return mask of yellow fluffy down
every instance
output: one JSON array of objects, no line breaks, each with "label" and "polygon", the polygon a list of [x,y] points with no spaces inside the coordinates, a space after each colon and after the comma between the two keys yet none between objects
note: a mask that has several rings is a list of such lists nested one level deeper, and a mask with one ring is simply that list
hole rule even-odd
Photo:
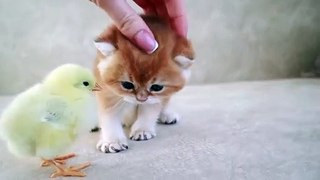
[{"label": "yellow fluffy down", "polygon": [[0,120],[0,131],[2,139],[6,141],[10,152],[17,156],[35,156],[49,159],[62,153],[73,142],[88,119],[85,119],[85,111],[90,95],[95,83],[92,73],[88,69],[72,64],[67,64],[59,67],[50,73],[43,82],[32,87],[18,95],[4,111]]}]

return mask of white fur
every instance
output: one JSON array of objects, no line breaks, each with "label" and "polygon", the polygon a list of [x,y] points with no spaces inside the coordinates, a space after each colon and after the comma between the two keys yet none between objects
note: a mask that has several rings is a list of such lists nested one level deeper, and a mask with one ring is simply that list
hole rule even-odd
[{"label": "white fur", "polygon": [[101,75],[102,77],[106,71],[107,68],[112,60],[114,56],[113,55],[115,50],[116,50],[114,46],[110,43],[106,42],[94,42],[96,48],[106,57],[100,61],[97,66],[99,71]]},{"label": "white fur", "polygon": [[156,104],[161,102],[159,98],[155,97],[152,97],[150,95],[145,103],[146,104]]},{"label": "white fur", "polygon": [[170,105],[171,103],[170,102],[164,107],[163,108],[159,116],[159,119],[158,119],[160,123],[167,124],[173,124],[179,121],[180,121],[181,118],[179,114],[174,112],[173,110],[172,112]]},{"label": "white fur", "polygon": [[150,139],[155,136],[156,136],[155,127],[155,123],[158,117],[159,113],[161,109],[161,104],[143,104],[138,106],[138,115],[137,119],[131,127],[130,138],[134,140],[138,140],[141,137],[146,138],[143,140],[146,140]]},{"label": "white fur", "polygon": [[111,43],[105,42],[94,42],[95,47],[105,56],[107,56],[111,53],[115,51],[116,49]]},{"label": "white fur", "polygon": [[179,55],[174,58],[174,59],[177,63],[182,69],[182,76],[183,76],[185,80],[189,80],[190,76],[191,76],[191,72],[190,67],[193,63],[194,62],[190,59],[182,55]]},{"label": "white fur", "polygon": [[189,69],[186,69],[182,70],[182,75],[186,81],[188,81],[191,75],[191,70]]},{"label": "white fur", "polygon": [[112,63],[112,58],[115,56],[111,55],[109,56],[108,56],[104,59],[99,62],[97,66],[101,76],[104,76],[105,71],[106,73],[107,68],[110,64],[111,61]]},{"label": "white fur", "polygon": [[125,99],[124,100],[130,103],[135,104],[154,104],[159,103],[161,102],[159,98],[153,97],[148,97],[148,99],[144,102],[137,101],[135,97],[127,96],[123,98]]},{"label": "white fur", "polygon": [[188,69],[193,63],[194,62],[190,59],[182,55],[179,55],[174,58],[174,59],[178,64],[181,68],[186,69]]},{"label": "white fur", "polygon": [[99,117],[101,130],[101,134],[100,139],[97,144],[97,149],[103,152],[108,153],[113,153],[121,151],[126,149],[127,143],[126,137],[123,130],[122,125],[131,126],[130,138],[133,140],[146,140],[150,139],[156,135],[155,131],[155,127],[158,116],[161,110],[161,103],[151,104],[146,104],[148,103],[140,104],[130,103],[126,101],[122,100],[116,106],[111,109],[107,110],[101,110]]},{"label": "white fur", "polygon": [[124,98],[124,102],[125,101],[132,104],[138,104],[136,98],[134,97],[129,96],[125,96]]},{"label": "white fur", "polygon": [[111,152],[112,153],[121,151],[126,149],[125,146],[127,146],[127,139],[122,128],[122,123],[120,123],[124,120],[124,116],[128,113],[132,113],[135,109],[134,106],[128,103],[121,102],[112,109],[105,111],[106,110],[101,110],[99,117],[101,130],[100,139],[98,143],[97,144],[97,149],[103,152],[107,153]]}]

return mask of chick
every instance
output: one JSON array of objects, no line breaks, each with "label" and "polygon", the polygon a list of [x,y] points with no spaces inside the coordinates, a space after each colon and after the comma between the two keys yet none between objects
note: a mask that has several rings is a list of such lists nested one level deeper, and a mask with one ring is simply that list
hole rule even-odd
[{"label": "chick", "polygon": [[57,170],[50,177],[63,176],[86,176],[80,170],[85,168],[91,164],[87,163],[76,167],[64,167],[65,160],[74,156],[74,154],[58,157],[68,146],[72,144],[77,136],[86,124],[84,111],[88,102],[91,91],[99,90],[95,83],[94,77],[90,70],[74,64],[66,64],[57,68],[47,75],[43,82],[35,85],[18,95],[4,111],[0,120],[0,131],[2,139],[4,139],[10,152],[17,156],[33,156],[43,158],[43,166],[53,165]]}]

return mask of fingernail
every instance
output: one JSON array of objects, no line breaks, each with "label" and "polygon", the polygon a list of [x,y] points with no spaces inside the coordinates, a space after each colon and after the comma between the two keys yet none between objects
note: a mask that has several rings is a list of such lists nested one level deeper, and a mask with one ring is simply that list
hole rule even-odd
[{"label": "fingernail", "polygon": [[149,54],[153,53],[158,47],[158,44],[156,40],[145,30],[142,30],[137,33],[136,34],[133,39],[138,46],[144,50]]}]

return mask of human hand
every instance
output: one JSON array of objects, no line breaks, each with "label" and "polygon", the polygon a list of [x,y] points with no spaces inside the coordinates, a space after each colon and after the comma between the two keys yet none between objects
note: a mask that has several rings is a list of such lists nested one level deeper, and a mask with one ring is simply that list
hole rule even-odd
[{"label": "human hand", "polygon": [[[158,45],[151,31],[143,20],[129,5],[126,0],[90,0],[98,6],[105,10],[114,22],[118,29],[128,38],[139,47],[146,52],[150,54],[154,52],[157,49]],[[185,11],[183,3],[183,0],[133,0],[138,5],[144,10],[146,14],[153,14],[161,17],[165,19],[169,22],[174,31],[179,35],[185,37],[187,34],[187,20]]]}]

